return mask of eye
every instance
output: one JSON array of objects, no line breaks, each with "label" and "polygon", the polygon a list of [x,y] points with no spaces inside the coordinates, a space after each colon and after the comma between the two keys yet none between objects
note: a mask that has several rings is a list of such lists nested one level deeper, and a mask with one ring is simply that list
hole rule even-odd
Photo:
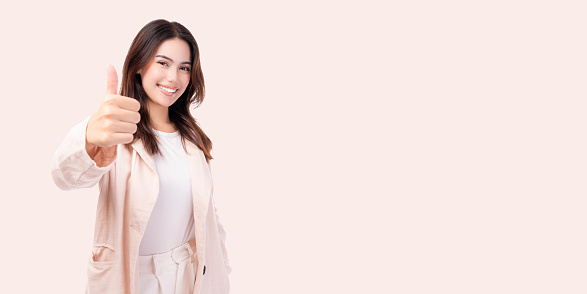
[{"label": "eye", "polygon": [[156,62],[162,65],[167,66],[168,66],[168,63],[164,61],[158,61]]},{"label": "eye", "polygon": [[185,71],[189,72],[190,70],[190,68],[188,67],[181,67],[180,69],[184,71]]}]

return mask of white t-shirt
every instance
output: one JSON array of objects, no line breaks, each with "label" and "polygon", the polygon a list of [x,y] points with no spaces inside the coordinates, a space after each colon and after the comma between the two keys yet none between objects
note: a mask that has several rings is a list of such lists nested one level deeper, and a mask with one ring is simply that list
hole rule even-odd
[{"label": "white t-shirt", "polygon": [[153,129],[159,140],[159,146],[163,155],[155,155],[154,159],[159,179],[160,188],[158,198],[150,217],[139,249],[139,255],[149,255],[166,252],[185,243],[195,237],[192,194],[190,173],[187,155],[181,143],[181,137],[178,131],[170,134]]}]

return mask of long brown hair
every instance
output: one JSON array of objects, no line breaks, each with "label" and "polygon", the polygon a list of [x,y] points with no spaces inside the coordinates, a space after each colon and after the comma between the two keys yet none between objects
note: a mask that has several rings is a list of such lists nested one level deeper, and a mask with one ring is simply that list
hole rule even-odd
[{"label": "long brown hair", "polygon": [[150,22],[142,28],[132,42],[125,60],[120,91],[120,95],[137,99],[141,105],[139,112],[142,120],[137,124],[137,130],[134,134],[133,140],[124,146],[130,151],[135,140],[141,139],[149,155],[161,154],[157,138],[151,128],[152,123],[147,106],[148,97],[142,85],[141,77],[138,73],[141,69],[145,68],[154,56],[159,46],[166,40],[178,38],[184,41],[189,45],[191,53],[191,75],[189,83],[184,93],[169,108],[169,120],[179,132],[184,150],[187,152],[185,140],[189,140],[202,150],[208,163],[213,158],[210,153],[212,146],[212,142],[207,136],[190,113],[189,106],[194,103],[196,109],[203,101],[205,93],[204,80],[201,68],[198,46],[195,39],[188,29],[176,22],[171,22],[161,19]]}]

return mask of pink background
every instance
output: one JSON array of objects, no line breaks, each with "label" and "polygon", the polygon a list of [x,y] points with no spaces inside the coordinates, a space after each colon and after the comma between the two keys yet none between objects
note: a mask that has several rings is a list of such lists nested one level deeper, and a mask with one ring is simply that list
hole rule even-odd
[{"label": "pink background", "polygon": [[203,106],[192,112],[214,143],[213,155],[214,197],[228,234],[227,247],[233,271],[230,277],[233,293],[587,293],[587,212],[587,142],[586,138],[587,22],[584,1],[473,1],[383,1],[311,1],[249,1],[147,2],[103,1],[90,5],[75,1],[13,2],[0,13],[3,102],[0,117],[3,128],[0,215],[3,289],[5,293],[82,293],[92,243],[98,188],[63,192],[53,184],[50,174],[51,157],[69,129],[96,110],[106,89],[105,64],[112,63],[120,73],[130,43],[141,27],[156,17],[179,21],[191,30],[199,43],[207,92]]}]

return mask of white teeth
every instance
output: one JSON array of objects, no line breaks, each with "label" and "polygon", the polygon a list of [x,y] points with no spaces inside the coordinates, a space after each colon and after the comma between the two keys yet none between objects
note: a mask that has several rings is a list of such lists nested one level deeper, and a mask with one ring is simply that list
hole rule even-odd
[{"label": "white teeth", "polygon": [[162,90],[170,93],[174,93],[178,90],[177,89],[173,90],[173,89],[166,88],[161,86],[157,86]]}]

